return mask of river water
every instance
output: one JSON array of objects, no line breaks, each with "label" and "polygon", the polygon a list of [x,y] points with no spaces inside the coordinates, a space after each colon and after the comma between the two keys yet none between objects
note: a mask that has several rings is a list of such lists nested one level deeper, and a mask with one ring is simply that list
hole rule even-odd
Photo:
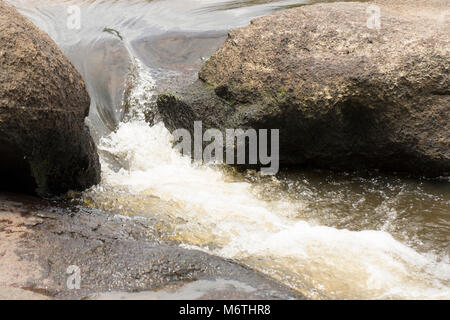
[{"label": "river water", "polygon": [[[320,171],[304,171],[282,170],[276,177],[262,176],[253,171],[239,172],[231,168],[219,168],[191,162],[172,149],[172,137],[158,118],[153,106],[155,95],[159,92],[193,80],[200,65],[223,41],[229,29],[245,25],[253,18],[291,7],[310,3],[310,1],[228,0],[106,0],[75,1],[10,0],[11,4],[51,36],[82,74],[91,97],[91,111],[87,122],[97,143],[102,164],[102,182],[83,193],[81,200],[83,205],[102,209],[114,214],[143,216],[153,220],[161,240],[175,241],[184,247],[198,249],[234,260],[260,271],[313,298],[375,299],[380,298],[425,298],[450,299],[450,178],[416,179],[370,172],[335,173]],[[74,29],[67,23],[74,11],[73,5],[80,9],[80,29]]]}]

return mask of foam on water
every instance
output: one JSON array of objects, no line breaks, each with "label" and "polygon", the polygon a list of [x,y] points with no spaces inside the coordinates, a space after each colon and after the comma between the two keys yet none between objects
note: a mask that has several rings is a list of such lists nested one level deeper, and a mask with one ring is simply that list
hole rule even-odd
[{"label": "foam on water", "polygon": [[[183,219],[186,223],[175,226],[178,240],[221,256],[236,259],[269,274],[294,287],[311,286],[318,288],[326,296],[344,298],[450,298],[450,265],[448,259],[439,260],[437,256],[421,254],[396,240],[388,232],[369,230],[358,232],[311,224],[293,217],[292,211],[298,210],[298,205],[283,201],[269,203],[255,197],[248,182],[230,182],[223,172],[213,168],[191,163],[190,159],[182,156],[172,148],[172,137],[161,122],[151,127],[141,119],[120,124],[118,130],[102,140],[99,146],[100,150],[126,162],[126,167],[116,171],[104,162],[102,185],[125,188],[130,195],[137,196],[143,201],[147,197],[156,197],[162,201],[176,203],[181,210],[170,210],[160,213]],[[142,206],[127,206],[133,213],[146,214]],[[193,240],[192,233],[199,233],[198,237]]]},{"label": "foam on water", "polygon": [[[450,298],[450,265],[448,256],[438,257],[432,254],[422,254],[396,240],[386,231],[367,230],[353,231],[312,224],[297,218],[295,212],[302,209],[301,203],[282,200],[268,202],[256,197],[250,183],[237,179],[231,179],[218,169],[195,163],[172,148],[173,139],[170,133],[161,122],[151,126],[144,121],[142,106],[148,101],[148,96],[155,84],[151,73],[136,59],[135,84],[128,98],[131,118],[120,124],[116,131],[101,139],[99,146],[103,168],[101,184],[91,189],[87,194],[97,199],[97,203],[112,201],[115,207],[123,207],[126,214],[146,215],[149,211],[155,211],[154,202],[147,199],[158,199],[158,203],[171,204],[159,206],[156,216],[176,230],[166,236],[178,240],[184,246],[208,251],[223,257],[232,258],[270,275],[289,285],[314,297],[325,296],[336,298]],[[120,168],[111,164],[111,159],[119,160]],[[122,191],[119,198],[113,191],[117,189]],[[113,190],[111,194],[106,194],[105,189]]]},{"label": "foam on water", "polygon": [[[320,220],[315,223],[306,220],[302,213],[307,204],[284,197],[265,199],[255,192],[255,186],[236,176],[231,177],[219,169],[194,163],[171,148],[172,136],[161,122],[150,127],[144,120],[144,111],[148,106],[157,76],[137,59],[130,43],[148,35],[155,35],[170,31],[204,31],[228,29],[247,24],[251,18],[267,14],[287,5],[298,5],[309,1],[235,1],[221,0],[121,1],[72,0],[57,2],[45,0],[33,1],[7,0],[51,36],[81,71],[91,91],[91,98],[96,96],[95,85],[102,81],[100,76],[89,78],[83,67],[90,47],[106,39],[111,42],[112,35],[102,31],[107,27],[118,31],[134,65],[131,76],[132,87],[126,99],[128,109],[124,120],[115,131],[102,138],[98,146],[102,164],[102,183],[85,192],[84,199],[95,206],[124,214],[156,217],[163,225],[160,237],[178,241],[184,246],[204,250],[221,256],[238,260],[314,297],[351,298],[450,298],[450,262],[447,252],[435,254],[420,252],[391,236],[393,223],[400,217],[388,199],[375,209],[389,216],[380,230],[352,231],[323,225]],[[76,32],[67,28],[67,7],[70,3],[80,5],[83,28]],[[116,112],[116,99],[103,99],[108,108]],[[114,65],[111,61],[104,69],[106,82]],[[327,200],[326,211],[336,210],[335,202]],[[319,196],[310,190],[303,190],[312,201]],[[99,55],[103,61],[114,54],[100,46],[108,55]],[[364,207],[364,201],[353,205]],[[447,176],[441,179],[450,181]]]}]

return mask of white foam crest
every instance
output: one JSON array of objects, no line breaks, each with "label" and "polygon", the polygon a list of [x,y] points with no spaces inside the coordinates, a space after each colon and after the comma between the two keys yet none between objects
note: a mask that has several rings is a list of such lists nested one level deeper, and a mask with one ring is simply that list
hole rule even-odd
[{"label": "white foam crest", "polygon": [[128,108],[127,113],[125,116],[126,120],[132,119],[141,121],[145,121],[145,111],[151,107],[151,103],[156,83],[154,77],[148,68],[145,67],[141,61],[134,56],[130,45],[127,44],[126,47],[133,60],[132,69],[130,73],[128,81],[129,81],[131,86],[130,91],[126,97]]},{"label": "white foam crest", "polygon": [[[123,168],[116,170],[103,159],[102,185],[124,188],[132,195],[143,197],[156,197],[164,201],[177,203],[182,210],[166,213],[189,222],[185,225],[178,227],[178,231],[188,239],[191,233],[207,233],[207,243],[200,243],[205,250],[211,240],[215,245],[211,252],[221,256],[246,261],[253,259],[271,259],[290,273],[307,276],[302,279],[317,288],[323,288],[326,294],[338,297],[423,298],[450,298],[450,266],[448,257],[437,263],[437,256],[421,254],[394,239],[388,232],[390,228],[386,224],[382,231],[367,230],[358,232],[311,224],[295,218],[295,210],[301,210],[301,203],[282,201],[267,202],[259,199],[252,193],[251,185],[246,182],[228,182],[222,172],[214,168],[193,163],[189,157],[183,156],[172,147],[173,137],[161,122],[151,126],[145,122],[143,109],[154,89],[154,81],[151,73],[136,59],[133,83],[128,99],[131,117],[127,121],[120,124],[116,131],[101,140],[98,147],[102,154],[119,160]],[[271,266],[264,265],[261,270]]]},{"label": "white foam crest", "polygon": [[212,251],[221,256],[237,259],[270,257],[277,261],[295,261],[295,265],[286,266],[298,273],[305,272],[316,278],[313,284],[337,293],[345,287],[361,298],[377,295],[381,297],[434,298],[449,298],[450,265],[446,261],[436,262],[436,257],[423,255],[394,239],[389,233],[382,231],[351,231],[322,226],[314,226],[304,221],[292,219],[286,210],[296,210],[284,202],[280,205],[285,211],[279,212],[270,209],[266,202],[258,199],[251,193],[251,185],[245,182],[227,182],[222,173],[210,167],[192,164],[190,158],[183,157],[171,147],[172,137],[162,123],[151,126],[141,120],[121,124],[117,131],[102,140],[99,149],[125,161],[127,169],[121,169],[117,172],[106,166],[103,172],[103,184],[122,187],[126,186],[131,194],[150,195],[183,204],[182,218],[200,225],[212,235],[220,248]]},{"label": "white foam crest", "polygon": [[361,297],[369,297],[364,295],[364,290],[371,291],[380,297],[389,298],[403,297],[412,298],[449,298],[450,265],[446,262],[436,262],[436,257],[431,255],[427,256],[419,253],[396,240],[387,232],[370,230],[362,231],[352,231],[322,226],[313,226],[303,221],[298,221],[285,226],[281,231],[270,234],[266,232],[255,233],[251,235],[243,234],[235,238],[223,248],[216,251],[219,255],[231,258],[268,257],[275,259],[295,260],[298,266],[291,268],[299,272],[322,273],[319,279],[325,287],[331,282],[340,283],[340,286],[354,286],[353,290],[360,290]]},{"label": "white foam crest", "polygon": [[220,220],[238,217],[242,220],[267,219],[273,226],[280,224],[269,211],[264,208],[264,202],[250,196],[250,185],[244,182],[226,183],[221,172],[208,167],[192,164],[190,158],[182,156],[172,148],[172,137],[161,122],[151,127],[143,121],[134,121],[120,124],[118,130],[102,140],[99,149],[127,162],[127,169],[121,169],[117,172],[106,166],[103,171],[103,184],[126,186],[134,194],[151,190],[152,194],[164,200],[174,200],[182,202],[190,208],[186,214],[192,212],[195,216],[199,211],[214,213],[210,218]]}]

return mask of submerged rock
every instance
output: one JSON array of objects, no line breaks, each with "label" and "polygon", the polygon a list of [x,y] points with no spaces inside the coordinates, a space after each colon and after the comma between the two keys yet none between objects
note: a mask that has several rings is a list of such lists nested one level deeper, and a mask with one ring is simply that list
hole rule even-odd
[{"label": "submerged rock", "polygon": [[406,0],[397,7],[381,0],[381,29],[369,28],[367,22],[370,12],[369,3],[335,3],[311,5],[284,11],[253,20],[249,26],[231,31],[222,47],[204,64],[199,73],[199,80],[187,88],[158,96],[158,108],[169,129],[186,128],[192,131],[194,120],[203,120],[203,128],[255,128],[280,129],[280,161],[282,165],[298,165],[337,169],[376,168],[392,171],[405,171],[433,176],[450,174],[450,92],[449,69],[450,54],[449,21],[440,18],[440,8],[420,2],[420,8]]},{"label": "submerged rock", "polygon": [[90,100],[81,76],[48,36],[23,17],[14,9],[0,1],[0,174],[0,187],[9,190],[13,189],[38,193],[43,195],[63,193],[70,189],[84,189],[98,182],[100,178],[100,168],[96,148],[84,123],[84,119],[88,115]]}]

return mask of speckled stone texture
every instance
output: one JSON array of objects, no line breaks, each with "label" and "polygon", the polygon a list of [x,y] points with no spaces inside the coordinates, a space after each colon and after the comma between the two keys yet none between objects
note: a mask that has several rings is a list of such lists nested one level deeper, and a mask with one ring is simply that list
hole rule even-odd
[{"label": "speckled stone texture", "polygon": [[0,187],[9,190],[15,189],[23,191],[36,192],[43,195],[62,193],[70,189],[80,190],[99,182],[100,177],[100,168],[97,152],[84,121],[89,111],[90,99],[81,76],[48,36],[12,8],[0,1],[0,172],[1,176]]},{"label": "speckled stone texture", "polygon": [[368,29],[367,23],[369,3],[350,2],[308,5],[253,20],[249,26],[232,30],[224,44],[201,68],[198,81],[187,88],[158,96],[158,107],[169,129],[182,128],[192,129],[193,120],[203,120],[203,128],[255,128],[280,129],[280,164],[336,169],[377,168],[389,171],[404,171],[419,175],[439,176],[450,174],[450,94],[449,65],[450,57],[449,16],[442,15],[443,9],[439,1],[404,1],[393,3],[378,1],[381,12],[381,29]]}]

